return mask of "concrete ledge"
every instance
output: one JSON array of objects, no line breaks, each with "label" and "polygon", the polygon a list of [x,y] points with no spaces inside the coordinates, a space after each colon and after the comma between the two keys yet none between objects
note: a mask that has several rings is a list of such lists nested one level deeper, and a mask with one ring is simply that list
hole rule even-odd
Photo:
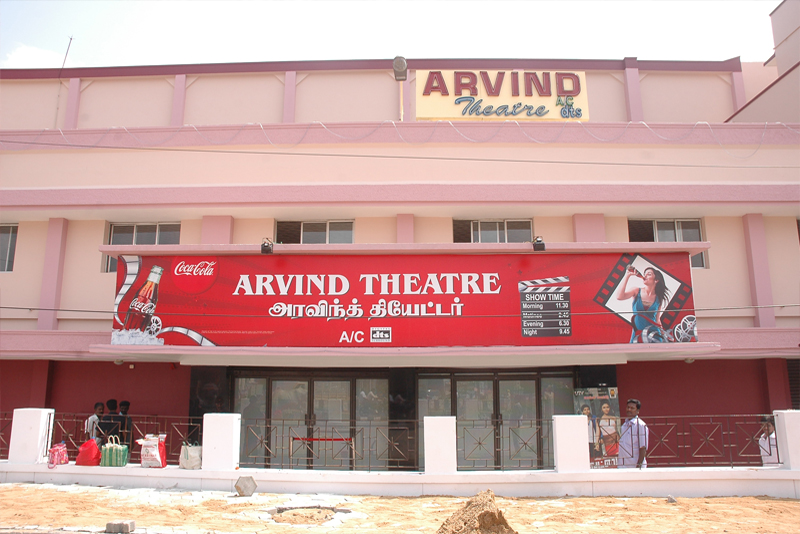
[{"label": "concrete ledge", "polygon": [[0,483],[43,483],[167,489],[228,491],[235,494],[234,484],[240,476],[252,476],[257,484],[257,492],[284,493],[322,493],[362,495],[403,496],[439,495],[470,496],[487,488],[500,495],[514,497],[579,496],[650,496],[657,497],[752,496],[765,495],[781,498],[800,499],[800,471],[775,468],[726,468],[718,467],[696,468],[650,468],[643,470],[596,470],[580,473],[557,473],[552,471],[480,472],[462,472],[446,475],[394,472],[351,472],[300,470],[240,469],[229,471],[182,470],[175,466],[159,469],[146,469],[134,464],[124,467],[87,467],[71,464],[48,469],[46,465],[12,465],[0,460]]}]

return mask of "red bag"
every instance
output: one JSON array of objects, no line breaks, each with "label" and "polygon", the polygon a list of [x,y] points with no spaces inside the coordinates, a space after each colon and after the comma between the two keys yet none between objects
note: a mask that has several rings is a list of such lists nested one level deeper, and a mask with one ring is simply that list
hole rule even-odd
[{"label": "red bag", "polygon": [[94,439],[90,439],[80,446],[78,454],[76,458],[76,465],[83,466],[99,466],[101,462],[102,454]]}]

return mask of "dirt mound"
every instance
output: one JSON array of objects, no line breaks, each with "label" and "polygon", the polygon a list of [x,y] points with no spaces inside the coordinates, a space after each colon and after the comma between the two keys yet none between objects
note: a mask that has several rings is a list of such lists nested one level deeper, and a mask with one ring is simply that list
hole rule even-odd
[{"label": "dirt mound", "polygon": [[436,534],[519,534],[508,523],[504,517],[502,511],[497,508],[492,490],[486,490],[469,499],[465,505],[444,522]]}]

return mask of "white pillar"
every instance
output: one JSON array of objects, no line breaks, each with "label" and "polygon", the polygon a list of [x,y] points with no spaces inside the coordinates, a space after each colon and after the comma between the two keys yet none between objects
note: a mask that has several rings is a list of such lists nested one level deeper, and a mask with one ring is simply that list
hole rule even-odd
[{"label": "white pillar", "polygon": [[457,470],[457,463],[456,418],[452,416],[433,417],[427,416],[423,420],[424,428],[425,474],[455,474]]},{"label": "white pillar", "polygon": [[800,411],[796,410],[777,410],[773,412],[775,420],[775,429],[778,447],[779,458],[783,464],[783,469],[800,470]]},{"label": "white pillar", "polygon": [[241,428],[241,414],[235,413],[210,413],[203,416],[202,470],[234,470],[239,467],[239,463]]},{"label": "white pillar", "polygon": [[13,416],[8,458],[9,464],[33,464],[46,463],[49,449],[51,445],[54,414],[54,409],[26,408],[14,409]]},{"label": "white pillar", "polygon": [[553,420],[555,471],[560,472],[588,472],[590,468],[588,441],[587,417],[583,415],[555,415]]}]

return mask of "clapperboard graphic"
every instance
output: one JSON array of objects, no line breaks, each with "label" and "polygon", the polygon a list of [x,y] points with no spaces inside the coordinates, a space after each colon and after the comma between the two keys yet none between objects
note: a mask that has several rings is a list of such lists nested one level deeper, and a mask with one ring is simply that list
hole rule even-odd
[{"label": "clapperboard graphic", "polygon": [[558,337],[571,336],[572,332],[571,325],[570,286],[566,285],[556,285],[570,282],[568,275],[559,277],[547,278],[518,282],[521,306],[522,337]]}]

